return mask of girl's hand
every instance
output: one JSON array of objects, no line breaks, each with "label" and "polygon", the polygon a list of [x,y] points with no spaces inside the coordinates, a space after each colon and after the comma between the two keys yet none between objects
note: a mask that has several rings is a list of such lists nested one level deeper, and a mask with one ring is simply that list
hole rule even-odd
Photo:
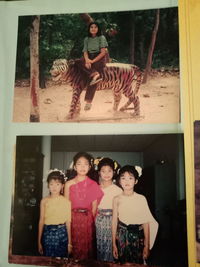
[{"label": "girl's hand", "polygon": [[85,67],[88,69],[92,68],[91,67],[91,63],[85,63]]},{"label": "girl's hand", "polygon": [[143,258],[146,259],[149,257],[150,251],[148,246],[145,246],[143,250]]},{"label": "girl's hand", "polygon": [[85,64],[86,68],[90,69],[92,64],[92,60],[90,60],[89,58],[85,60]]},{"label": "girl's hand", "polygon": [[71,254],[72,252],[72,245],[70,244],[68,244],[68,254]]},{"label": "girl's hand", "polygon": [[38,245],[38,250],[41,255],[43,255],[43,248],[40,242]]},{"label": "girl's hand", "polygon": [[118,259],[118,250],[116,244],[113,244],[113,257],[116,259]]}]

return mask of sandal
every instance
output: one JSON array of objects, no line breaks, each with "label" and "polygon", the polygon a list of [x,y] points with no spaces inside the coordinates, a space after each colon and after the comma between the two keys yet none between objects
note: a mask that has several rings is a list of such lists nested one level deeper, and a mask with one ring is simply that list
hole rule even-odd
[{"label": "sandal", "polygon": [[95,84],[101,81],[102,81],[102,76],[101,78],[99,73],[95,75],[91,81],[89,85],[90,85],[90,86]]},{"label": "sandal", "polygon": [[90,110],[92,105],[91,103],[86,103],[85,107],[84,108],[85,111]]}]

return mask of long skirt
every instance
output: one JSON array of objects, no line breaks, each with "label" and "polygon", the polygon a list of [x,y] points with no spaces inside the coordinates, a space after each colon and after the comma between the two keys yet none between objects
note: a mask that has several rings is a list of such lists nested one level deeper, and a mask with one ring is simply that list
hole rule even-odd
[{"label": "long skirt", "polygon": [[143,262],[143,258],[144,238],[144,233],[142,225],[134,224],[127,225],[120,221],[118,222],[117,231],[117,243],[119,259],[120,263],[122,264],[127,262],[132,263],[142,264]]},{"label": "long skirt", "polygon": [[96,232],[97,252],[97,260],[104,261],[112,262],[114,261],[112,251],[112,231],[111,227],[112,223],[112,210],[110,209],[99,209],[96,218],[95,222],[96,228]]},{"label": "long skirt", "polygon": [[73,209],[72,212],[72,223],[71,228],[72,238],[73,254],[73,258],[81,260],[94,258],[95,252],[94,235],[95,237],[95,229],[93,216],[91,211],[86,209]]},{"label": "long skirt", "polygon": [[66,224],[60,224],[58,225],[44,225],[42,237],[42,241],[43,251],[45,256],[54,257],[68,257],[68,236],[67,231]]}]

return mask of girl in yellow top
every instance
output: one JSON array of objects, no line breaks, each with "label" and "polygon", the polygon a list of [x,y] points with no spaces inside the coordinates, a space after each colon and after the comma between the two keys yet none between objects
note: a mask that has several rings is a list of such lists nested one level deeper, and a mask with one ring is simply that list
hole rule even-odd
[{"label": "girl in yellow top", "polygon": [[49,191],[49,195],[41,200],[40,209],[39,229],[38,234],[38,247],[39,253],[45,256],[54,257],[68,257],[68,255],[71,251],[71,231],[70,227],[71,223],[71,205],[69,200],[68,200],[61,194],[63,190],[64,184],[64,173],[56,169],[48,174],[47,180]]}]

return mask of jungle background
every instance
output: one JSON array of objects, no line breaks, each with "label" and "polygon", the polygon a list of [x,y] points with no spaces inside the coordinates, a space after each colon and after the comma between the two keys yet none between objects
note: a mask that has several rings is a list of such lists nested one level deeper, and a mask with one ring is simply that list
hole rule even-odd
[{"label": "jungle background", "polygon": [[[144,108],[148,103],[152,105],[151,109],[157,105],[151,101],[156,100],[156,103],[160,103],[160,99],[153,98],[153,96],[163,96],[167,102],[161,103],[161,108],[167,107],[167,103],[172,103],[170,109],[173,113],[166,119],[169,108],[166,111],[166,115],[153,121],[154,116],[147,118],[144,110],[142,118],[147,120],[147,122],[179,122],[179,116],[179,52],[178,19],[178,8],[171,8],[133,11],[80,14],[41,15],[39,29],[39,69],[40,105],[40,116],[42,121],[51,121],[52,115],[50,114],[42,114],[43,110],[50,111],[54,103],[61,107],[65,106],[65,115],[69,107],[71,95],[69,88],[56,85],[51,82],[49,71],[54,60],[58,58],[74,59],[82,57],[83,40],[87,34],[87,18],[97,21],[100,25],[103,33],[108,41],[109,53],[112,62],[128,63],[137,65],[148,77],[143,83],[143,89],[140,90]],[[19,18],[17,48],[15,85],[14,121],[27,121],[28,119],[24,117],[24,112],[29,114],[28,110],[30,106],[27,101],[30,97],[28,88],[30,84],[30,32],[34,16],[23,16]],[[112,102],[112,97],[111,92],[106,92],[110,99],[105,100],[105,95],[98,91],[99,99],[103,97],[99,104]],[[58,114],[52,121],[61,121],[65,120]],[[59,99],[54,98],[60,94],[60,99],[66,102],[58,103]],[[98,103],[95,103],[96,113],[99,113],[98,107]],[[155,111],[157,115],[160,114],[159,107]],[[102,116],[108,119],[110,115],[102,114]],[[173,91],[165,91],[170,88]],[[64,114],[60,109],[59,113]],[[152,88],[154,91],[151,95]],[[157,23],[157,31],[155,28]],[[92,114],[87,113],[87,116]],[[65,100],[62,98],[66,96]]]}]

